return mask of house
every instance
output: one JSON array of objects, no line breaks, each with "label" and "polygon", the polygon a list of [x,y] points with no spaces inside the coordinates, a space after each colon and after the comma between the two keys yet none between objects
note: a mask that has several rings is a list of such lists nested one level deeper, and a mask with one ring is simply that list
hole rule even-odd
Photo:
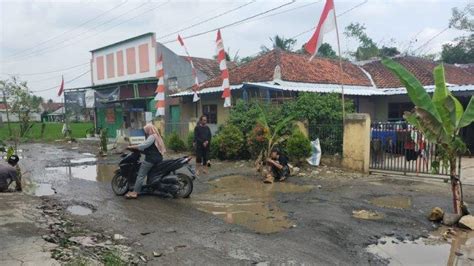
[{"label": "house", "polygon": [[[0,122],[4,123],[8,121],[7,116],[7,107],[8,109],[8,113],[9,113],[8,117],[10,122],[19,122],[19,118],[17,113],[13,112],[12,112],[10,104],[6,103],[0,103]],[[41,116],[39,112],[31,112],[30,111],[29,116],[30,121],[38,122],[41,121]]]},{"label": "house", "polygon": [[41,115],[41,120],[45,122],[59,122],[63,121],[64,117],[64,107],[63,103],[47,102],[43,103],[41,103],[39,107],[39,112]]},{"label": "house", "polygon": [[[229,72],[233,105],[238,99],[249,100],[255,99],[273,103],[280,103],[288,99],[292,99],[302,92],[329,93],[341,93],[341,80],[343,85],[345,97],[353,100],[357,112],[370,114],[372,121],[396,121],[403,120],[403,113],[413,108],[406,91],[396,76],[383,66],[380,60],[368,62],[354,63],[342,61],[343,74],[341,75],[339,61],[331,59],[316,57],[310,61],[309,56],[276,49],[260,56],[246,64],[233,68]],[[207,81],[201,87],[200,94],[199,113],[195,112],[196,104],[192,103],[192,91],[188,90],[173,94],[171,98],[179,98],[181,103],[181,121],[188,121],[202,114],[206,114],[214,128],[228,120],[229,109],[223,107],[222,90],[221,85],[222,81],[220,77],[216,77]],[[466,107],[470,98],[474,93],[474,65],[455,65],[445,64],[445,74],[449,89],[461,102]],[[409,56],[393,58],[405,67],[417,77],[428,92],[433,93],[435,85],[432,72],[437,63],[433,61]],[[474,147],[474,124],[462,132],[469,147]]]},{"label": "house", "polygon": [[[91,51],[91,73],[92,85],[82,88],[78,88],[74,90],[94,90],[93,98],[97,128],[107,128],[109,137],[114,138],[118,136],[140,137],[144,134],[142,129],[144,125],[154,119],[156,110],[154,97],[157,83],[156,74],[156,62],[159,55],[163,55],[164,80],[167,90],[166,94],[176,93],[190,87],[194,84],[191,66],[185,57],[176,54],[162,44],[157,42],[155,33],[148,33],[95,49]],[[165,116],[163,120],[168,122],[166,126],[172,126],[174,131],[184,127],[181,121],[181,103],[179,98],[174,98],[167,101]],[[197,76],[200,82],[205,81],[219,72],[219,65],[215,60],[200,58],[193,58]]]}]

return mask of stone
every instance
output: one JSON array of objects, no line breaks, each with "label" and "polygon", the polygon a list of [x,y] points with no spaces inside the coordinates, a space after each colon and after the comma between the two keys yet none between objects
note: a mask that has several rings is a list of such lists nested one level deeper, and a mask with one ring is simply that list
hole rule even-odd
[{"label": "stone", "polygon": [[147,259],[143,256],[138,257],[144,262],[146,263],[147,261]]},{"label": "stone", "polygon": [[466,215],[460,218],[459,223],[460,225],[469,229],[472,230],[474,229],[474,216],[472,215]]},{"label": "stone", "polygon": [[156,257],[160,257],[164,254],[157,252],[153,252],[153,256]]},{"label": "stone", "polygon": [[86,236],[77,236],[75,237],[70,237],[68,240],[70,241],[78,244],[85,247],[91,247],[96,246],[96,239],[92,237]]},{"label": "stone", "polygon": [[451,226],[455,224],[460,220],[461,216],[460,214],[446,213],[445,213],[443,217],[443,224],[449,226]]},{"label": "stone", "polygon": [[169,228],[164,231],[167,233],[175,233],[178,231],[174,228]]},{"label": "stone", "polygon": [[318,185],[317,188],[320,189],[323,187],[320,185]]},{"label": "stone", "polygon": [[443,219],[444,212],[441,208],[437,207],[436,207],[432,209],[430,214],[429,216],[429,220],[432,221],[439,221]]},{"label": "stone", "polygon": [[119,234],[114,234],[113,238],[115,239],[113,240],[123,240],[127,238]]}]

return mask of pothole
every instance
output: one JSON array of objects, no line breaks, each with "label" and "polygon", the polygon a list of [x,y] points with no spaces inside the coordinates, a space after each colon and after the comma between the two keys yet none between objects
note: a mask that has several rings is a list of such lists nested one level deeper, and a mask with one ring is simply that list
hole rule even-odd
[{"label": "pothole", "polygon": [[370,203],[379,207],[391,208],[398,209],[406,209],[411,208],[412,203],[410,197],[400,196],[385,196],[381,197],[377,197],[370,200]]},{"label": "pothole", "polygon": [[66,210],[67,211],[72,214],[77,215],[85,216],[86,215],[92,214],[93,210],[87,207],[79,205],[70,205],[72,206],[68,206]]}]

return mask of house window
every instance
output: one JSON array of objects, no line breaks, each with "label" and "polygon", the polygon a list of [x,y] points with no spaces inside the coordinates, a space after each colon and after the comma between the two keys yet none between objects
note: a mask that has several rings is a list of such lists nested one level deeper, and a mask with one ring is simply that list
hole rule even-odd
[{"label": "house window", "polygon": [[389,103],[388,110],[388,120],[391,121],[397,121],[404,120],[403,115],[405,111],[410,111],[414,107],[412,103]]},{"label": "house window", "polygon": [[178,90],[178,81],[177,77],[172,77],[168,78],[168,88],[170,91],[174,91]]},{"label": "house window", "polygon": [[217,105],[203,105],[202,108],[202,114],[207,116],[208,122],[208,123],[213,124],[217,124]]}]

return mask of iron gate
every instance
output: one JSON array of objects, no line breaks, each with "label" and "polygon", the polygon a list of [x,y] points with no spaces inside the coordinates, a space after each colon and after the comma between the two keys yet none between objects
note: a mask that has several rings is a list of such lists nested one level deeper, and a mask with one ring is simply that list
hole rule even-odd
[{"label": "iron gate", "polygon": [[[435,144],[428,142],[421,133],[406,122],[376,122],[371,125],[370,162],[370,166],[371,170],[393,171],[405,174],[421,174],[440,177],[449,176],[449,166],[436,163],[438,158]],[[457,161],[457,174],[460,175],[461,156]]]}]

